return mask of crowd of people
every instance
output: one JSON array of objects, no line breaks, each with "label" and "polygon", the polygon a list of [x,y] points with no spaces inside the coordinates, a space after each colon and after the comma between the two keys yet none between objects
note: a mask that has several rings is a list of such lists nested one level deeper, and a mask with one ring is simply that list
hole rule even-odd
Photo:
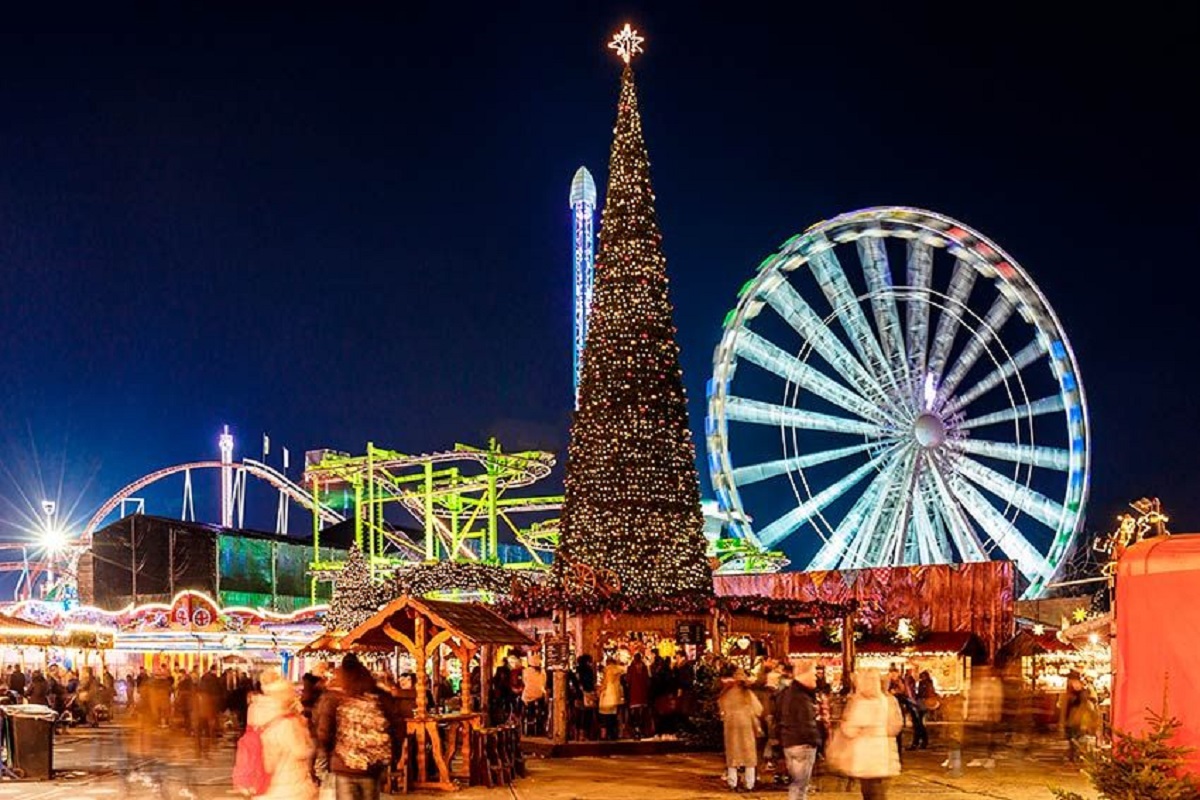
[{"label": "crowd of people", "polygon": [[[636,651],[625,661],[609,655],[600,666],[589,654],[581,654],[567,674],[568,736],[574,740],[609,741],[625,738],[637,739],[675,736],[694,706],[695,664],[681,652],[669,657],[653,650],[645,654]],[[497,666],[491,678],[489,713],[494,724],[510,721],[520,722],[526,735],[544,735],[549,731],[547,718],[552,685],[537,653],[524,657],[518,650]]]},{"label": "crowd of people", "polygon": [[[846,685],[835,689],[826,681],[824,669],[811,660],[797,659],[787,662],[762,661],[750,675],[742,669],[730,670],[722,681],[718,704],[723,726],[728,785],[732,789],[756,787],[763,766],[777,783],[789,783],[789,800],[807,798],[815,765],[822,764],[824,771],[857,779],[864,800],[879,800],[886,797],[888,779],[900,774],[903,752],[931,748],[930,728],[940,731],[935,741],[947,752],[942,765],[952,776],[961,775],[963,751],[969,743],[979,755],[967,765],[994,769],[997,747],[1029,746],[1035,725],[1030,700],[1006,691],[1003,681],[990,667],[977,667],[967,693],[941,694],[929,672],[893,666],[887,673],[865,668],[854,673]],[[1081,744],[1095,737],[1102,725],[1095,695],[1079,672],[1073,670],[1058,703],[1060,728],[1067,740],[1068,761],[1075,762]]]},{"label": "crowd of people", "polygon": [[[351,653],[334,670],[320,669],[303,677],[300,691],[272,667],[262,674],[260,691],[252,696],[248,711],[248,727],[260,741],[261,774],[268,775],[266,789],[255,795],[270,800],[315,800],[322,781],[331,781],[336,800],[377,800],[380,796],[382,775],[399,759],[406,732],[405,718],[411,715],[415,692],[407,675],[394,682],[387,675],[375,675]],[[234,773],[235,786],[247,779],[238,773],[244,766],[241,745]]]},{"label": "crowd of people", "polygon": [[44,672],[39,669],[28,670],[15,665],[7,667],[2,677],[2,687],[5,703],[27,703],[46,706],[55,711],[61,723],[97,725],[110,718],[120,683],[108,669],[84,666],[77,670],[58,664],[50,664]]},{"label": "crowd of people", "polygon": [[[266,798],[314,798],[321,778],[329,774],[339,800],[377,797],[380,774],[395,758],[417,704],[416,674],[372,674],[354,655],[347,655],[337,669],[324,663],[294,686],[272,667],[254,679],[244,670],[158,666],[117,677],[108,668],[50,666],[44,671],[7,667],[0,675],[7,701],[46,705],[60,715],[60,721],[98,725],[116,712],[134,716],[144,734],[169,729],[195,736],[202,753],[227,730],[236,738],[249,728],[261,739],[263,760],[272,779]],[[754,789],[763,768],[775,783],[787,783],[790,800],[807,799],[815,767],[858,779],[864,800],[885,799],[888,779],[900,773],[903,751],[929,749],[931,727],[939,732],[933,742],[947,751],[943,768],[960,775],[968,739],[981,755],[967,766],[994,767],[994,750],[1002,744],[1012,747],[1031,717],[1031,703],[1014,698],[999,676],[984,666],[975,669],[968,693],[940,693],[929,671],[860,669],[841,687],[830,686],[823,667],[811,660],[759,661],[751,673],[730,667],[721,681],[716,703],[723,728],[728,786]],[[646,651],[621,659],[606,657],[602,666],[584,653],[567,674],[569,736],[579,741],[672,736],[683,729],[699,703],[698,664],[683,655]],[[514,651],[498,664],[490,679],[490,722],[520,724],[526,736],[546,734],[552,683],[539,655]],[[1098,734],[1102,723],[1096,695],[1079,672],[1072,671],[1058,703],[1057,725],[1066,737],[1068,760],[1076,761],[1080,747]],[[426,708],[455,711],[462,695],[445,668],[426,688]],[[477,708],[482,698],[480,665],[475,661],[464,679]]]}]

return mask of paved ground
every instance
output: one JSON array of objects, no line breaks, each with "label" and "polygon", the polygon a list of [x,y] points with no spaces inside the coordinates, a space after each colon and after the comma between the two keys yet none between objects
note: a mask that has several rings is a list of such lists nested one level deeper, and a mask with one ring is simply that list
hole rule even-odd
[{"label": "paved ground", "polygon": [[[228,800],[236,798],[229,781],[233,750],[229,743],[199,759],[193,742],[166,733],[142,744],[117,727],[73,732],[56,741],[55,763],[60,775],[53,783],[0,782],[0,800],[85,800],[89,798],[134,798]],[[455,795],[463,800],[612,800],[617,797],[644,800],[710,800],[731,797],[721,780],[722,762],[717,754],[686,754],[654,757],[585,758],[530,761],[530,775],[511,789],[468,788]],[[919,797],[934,800],[1051,800],[1049,784],[1072,789],[1092,797],[1083,776],[1063,764],[1063,751],[1053,741],[1019,751],[1001,751],[994,768],[968,767],[961,778],[950,778],[939,765],[945,754],[931,750],[906,759],[904,774],[894,782],[889,795],[892,800]],[[857,792],[830,777],[819,781],[815,799],[848,800],[859,797]],[[786,790],[769,786],[738,796],[763,800],[784,800]],[[160,786],[140,778],[159,777]]]}]

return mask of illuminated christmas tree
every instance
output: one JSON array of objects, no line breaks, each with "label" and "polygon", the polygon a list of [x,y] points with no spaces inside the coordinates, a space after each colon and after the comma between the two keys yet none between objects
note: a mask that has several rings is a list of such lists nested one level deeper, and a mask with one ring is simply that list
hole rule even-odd
[{"label": "illuminated christmas tree", "polygon": [[614,572],[624,595],[649,598],[712,592],[712,579],[705,552],[694,446],[689,427],[677,341],[638,105],[631,60],[642,40],[626,26],[611,45],[625,60],[595,270],[595,286],[582,367],[579,406],[572,423],[565,481],[566,492],[556,564],[557,575],[567,591],[590,591],[585,581],[574,580],[580,570],[602,577]]},{"label": "illuminated christmas tree", "polygon": [[350,550],[341,569],[333,575],[334,587],[329,609],[323,621],[328,631],[350,631],[366,620],[393,597],[389,588],[374,581],[366,558],[359,547],[354,546]]}]

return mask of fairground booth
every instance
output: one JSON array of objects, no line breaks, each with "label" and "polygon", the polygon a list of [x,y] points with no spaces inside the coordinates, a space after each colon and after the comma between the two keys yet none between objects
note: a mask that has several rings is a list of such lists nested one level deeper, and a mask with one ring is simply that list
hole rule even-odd
[{"label": "fairground booth", "polygon": [[1197,644],[1200,640],[1200,605],[1193,601],[1200,581],[1200,534],[1159,536],[1132,545],[1119,560],[1116,578],[1116,631],[1114,659],[1114,690],[1113,727],[1130,732],[1143,732],[1147,726],[1147,711],[1162,712],[1165,704],[1167,713],[1178,718],[1182,724],[1176,734],[1175,743],[1192,749],[1185,759],[1192,774],[1200,774],[1200,719],[1194,711],[1200,707],[1200,672],[1196,664]]},{"label": "fairground booth", "polygon": [[65,609],[61,604],[26,600],[12,606],[11,612],[23,621],[33,620],[53,643],[47,653],[51,663],[102,664],[117,673],[132,672],[143,666],[150,672],[159,664],[172,668],[205,670],[214,665],[253,673],[266,666],[277,666],[296,674],[295,652],[323,630],[320,619],[325,607],[312,607],[284,614],[238,606],[222,606],[203,592],[184,590],[165,603],[145,603],[113,611],[87,606]]}]

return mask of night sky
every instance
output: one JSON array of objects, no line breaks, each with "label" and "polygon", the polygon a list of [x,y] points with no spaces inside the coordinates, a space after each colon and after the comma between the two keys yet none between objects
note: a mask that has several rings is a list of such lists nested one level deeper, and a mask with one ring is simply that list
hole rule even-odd
[{"label": "night sky", "polygon": [[[1126,6],[1119,17],[1094,4],[1079,18],[1053,18],[1001,4],[986,12],[961,4],[792,4],[792,11],[695,4],[494,6],[451,4],[171,4],[60,6],[40,18],[7,16],[0,37],[0,424],[6,523],[21,524],[22,494],[55,493],[82,518],[121,486],[154,468],[215,455],[219,425],[232,425],[244,455],[258,456],[263,431],[292,450],[294,475],[303,450],[325,446],[360,453],[367,441],[410,453],[498,436],[508,448],[565,449],[572,397],[569,181],[579,164],[591,168],[603,193],[620,68],[605,41],[627,19],[648,36],[638,81],[705,495],[710,492],[703,456],[704,389],[723,316],[762,258],[813,222],[868,205],[914,204],[959,218],[998,242],[1026,267],[1056,309],[1075,348],[1090,401],[1093,427],[1093,492],[1088,528],[1103,528],[1125,502],[1148,492],[1162,498],[1178,532],[1200,527],[1195,306],[1200,295],[1196,148],[1195,7]],[[201,516],[215,517],[216,494],[197,488]]]}]

